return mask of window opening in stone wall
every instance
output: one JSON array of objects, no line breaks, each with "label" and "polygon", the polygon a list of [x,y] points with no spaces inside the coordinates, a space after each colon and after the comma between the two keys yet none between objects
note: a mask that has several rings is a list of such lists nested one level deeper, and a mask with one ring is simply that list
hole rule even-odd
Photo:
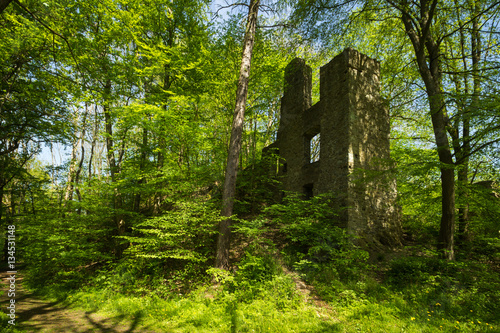
[{"label": "window opening in stone wall", "polygon": [[287,171],[287,163],[284,163],[282,169],[283,173],[286,173]]},{"label": "window opening in stone wall", "polygon": [[313,163],[319,161],[320,159],[320,133],[319,133],[310,139],[310,156],[309,163]]}]

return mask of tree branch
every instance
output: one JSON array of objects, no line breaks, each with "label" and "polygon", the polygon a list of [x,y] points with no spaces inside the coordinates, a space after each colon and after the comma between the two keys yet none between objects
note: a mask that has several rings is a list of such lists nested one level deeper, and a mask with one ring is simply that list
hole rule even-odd
[{"label": "tree branch", "polygon": [[12,1],[13,0],[0,0],[0,15],[3,12]]},{"label": "tree branch", "polygon": [[70,52],[71,56],[75,63],[78,72],[82,75],[82,71],[81,71],[79,63],[76,58],[74,54],[73,49],[70,44],[66,37],[65,37],[48,26],[40,19],[18,0],[11,0],[13,1],[31,16],[33,17],[33,19],[43,26],[45,29],[49,30],[52,34],[57,36],[63,40],[66,44],[67,45]]}]

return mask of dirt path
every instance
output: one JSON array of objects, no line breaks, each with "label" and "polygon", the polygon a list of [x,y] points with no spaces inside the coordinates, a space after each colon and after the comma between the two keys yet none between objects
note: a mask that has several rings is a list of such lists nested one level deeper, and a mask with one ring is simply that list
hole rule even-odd
[{"label": "dirt path", "polygon": [[[26,332],[36,332],[51,333],[55,332],[74,333],[100,332],[113,333],[151,333],[156,332],[139,326],[140,316],[138,315],[132,319],[119,316],[115,317],[106,317],[93,313],[69,308],[57,302],[49,302],[26,292],[22,287],[22,277],[18,274],[16,277],[16,290],[15,294],[16,316],[16,327],[22,329]],[[7,294],[9,287],[8,274],[2,271],[0,275],[2,286],[2,294],[0,297],[0,305],[3,312],[7,312],[7,305],[10,300]]]}]

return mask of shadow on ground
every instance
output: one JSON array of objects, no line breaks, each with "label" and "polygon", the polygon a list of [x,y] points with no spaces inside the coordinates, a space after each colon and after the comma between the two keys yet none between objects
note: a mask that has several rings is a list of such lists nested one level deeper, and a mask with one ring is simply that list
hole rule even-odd
[{"label": "shadow on ground", "polygon": [[[88,333],[92,332],[115,333],[147,333],[156,331],[139,326],[142,316],[140,311],[129,317],[122,316],[107,317],[91,312],[73,309],[59,302],[49,302],[26,292],[21,285],[21,278],[18,274],[16,278],[16,295],[15,299],[16,309],[16,328],[29,332],[54,333],[62,332],[67,333]],[[2,294],[0,297],[0,305],[4,312],[10,299],[7,294],[8,286],[8,274],[1,271],[0,276],[2,284]]]}]

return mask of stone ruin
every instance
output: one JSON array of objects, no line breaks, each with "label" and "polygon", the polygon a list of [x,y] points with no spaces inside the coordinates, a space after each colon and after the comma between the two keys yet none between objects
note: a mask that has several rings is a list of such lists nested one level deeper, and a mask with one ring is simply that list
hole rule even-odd
[{"label": "stone ruin", "polygon": [[401,230],[399,209],[396,202],[397,192],[395,177],[390,173],[390,124],[389,113],[380,96],[380,63],[349,47],[320,69],[320,101],[311,106],[312,70],[303,59],[296,58],[286,67],[284,93],[281,102],[281,118],[276,141],[264,149],[263,156],[276,153],[281,161],[273,171],[282,181],[282,190],[302,193],[306,198],[323,193],[332,193],[334,205],[339,214],[334,223],[359,236],[358,241],[362,245],[382,245],[392,247],[400,245]]}]

